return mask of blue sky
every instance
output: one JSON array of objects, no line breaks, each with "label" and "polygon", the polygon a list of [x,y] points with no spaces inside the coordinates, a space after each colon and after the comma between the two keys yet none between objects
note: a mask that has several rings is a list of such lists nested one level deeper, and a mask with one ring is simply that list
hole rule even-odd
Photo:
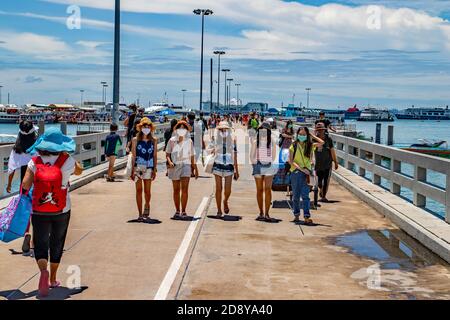
[{"label": "blue sky", "polygon": [[[222,66],[232,70],[230,77],[241,83],[241,98],[245,101],[263,101],[277,107],[291,102],[294,93],[296,103],[306,101],[305,87],[312,87],[311,105],[327,108],[347,107],[352,105],[406,108],[413,104],[417,106],[444,106],[450,103],[450,0],[390,0],[292,1],[270,0],[152,0],[122,0],[122,45],[121,96],[129,104],[139,97],[143,104],[158,102],[167,91],[170,103],[181,104],[181,89],[187,89],[186,103],[194,107],[198,106],[200,51],[200,19],[191,13],[195,7],[208,7],[214,9],[214,15],[206,18],[205,56],[205,82],[209,85],[209,60],[214,49],[223,47],[227,52],[222,61]],[[101,100],[101,80],[112,84],[113,22],[113,0],[1,0],[0,5],[0,85],[3,85],[3,103],[8,91],[14,103],[80,102],[80,89],[85,90],[85,100]],[[81,10],[81,29],[68,29],[65,22],[70,15],[66,11],[70,5],[78,5]],[[217,76],[217,65],[214,59],[214,80]],[[209,96],[209,88],[205,88],[204,95]],[[110,87],[107,93],[110,99],[112,92]]]}]

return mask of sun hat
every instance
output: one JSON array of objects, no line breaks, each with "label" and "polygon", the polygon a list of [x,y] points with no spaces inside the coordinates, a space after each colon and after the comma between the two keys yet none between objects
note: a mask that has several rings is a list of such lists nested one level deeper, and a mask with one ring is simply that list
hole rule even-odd
[{"label": "sun hat", "polygon": [[217,127],[216,129],[220,130],[223,129],[231,130],[232,129],[227,121],[221,121]]},{"label": "sun hat", "polygon": [[146,117],[145,117],[141,119],[139,123],[136,127],[137,131],[141,131],[143,125],[149,125],[151,127],[151,131],[154,131],[154,125],[150,119]]},{"label": "sun hat", "polygon": [[63,134],[60,129],[52,127],[46,130],[44,134],[39,137],[36,141],[27,151],[27,153],[33,154],[37,152],[38,150],[52,152],[63,152],[74,153],[76,149],[76,144],[74,140],[70,137]]},{"label": "sun hat", "polygon": [[175,125],[174,130],[177,130],[180,126],[185,125],[188,129],[188,131],[191,131],[192,129],[190,125],[186,121],[182,120],[179,120],[181,121],[177,121],[179,122]]},{"label": "sun hat", "polygon": [[322,122],[318,122],[315,127],[315,130],[326,130],[326,127],[324,123]]},{"label": "sun hat", "polygon": [[272,123],[274,122],[274,119],[273,118],[269,118],[268,120],[267,118],[267,122]]}]

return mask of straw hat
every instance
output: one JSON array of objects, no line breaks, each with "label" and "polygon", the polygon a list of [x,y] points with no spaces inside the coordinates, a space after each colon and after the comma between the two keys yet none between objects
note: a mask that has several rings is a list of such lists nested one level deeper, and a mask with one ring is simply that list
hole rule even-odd
[{"label": "straw hat", "polygon": [[136,127],[137,130],[140,131],[141,131],[143,125],[149,125],[151,127],[151,131],[154,131],[155,128],[154,125],[150,119],[146,117],[142,118],[140,122]]},{"label": "straw hat", "polygon": [[177,121],[179,122],[175,125],[174,130],[177,130],[180,126],[185,125],[188,129],[188,131],[192,131],[192,129],[190,125],[186,121],[182,120],[179,120],[181,121]]},{"label": "straw hat", "polygon": [[217,127],[218,131],[219,130],[223,129],[230,130],[232,129],[227,121],[221,121]]}]

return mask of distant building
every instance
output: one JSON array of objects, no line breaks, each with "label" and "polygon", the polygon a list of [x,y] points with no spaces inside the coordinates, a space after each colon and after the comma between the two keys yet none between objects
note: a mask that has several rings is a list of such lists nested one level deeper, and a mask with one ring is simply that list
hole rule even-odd
[{"label": "distant building", "polygon": [[259,113],[268,111],[268,105],[267,103],[257,102],[250,102],[241,108],[242,113],[243,112],[259,112]]}]

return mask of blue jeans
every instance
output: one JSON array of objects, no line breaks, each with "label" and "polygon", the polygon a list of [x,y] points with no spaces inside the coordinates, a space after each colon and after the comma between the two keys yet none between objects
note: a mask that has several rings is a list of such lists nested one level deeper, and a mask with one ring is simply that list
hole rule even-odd
[{"label": "blue jeans", "polygon": [[300,198],[302,198],[302,205],[305,219],[310,217],[310,197],[309,199],[310,188],[307,182],[307,177],[305,173],[299,171],[291,172],[291,182],[293,197],[293,212],[295,216],[300,216]]}]

